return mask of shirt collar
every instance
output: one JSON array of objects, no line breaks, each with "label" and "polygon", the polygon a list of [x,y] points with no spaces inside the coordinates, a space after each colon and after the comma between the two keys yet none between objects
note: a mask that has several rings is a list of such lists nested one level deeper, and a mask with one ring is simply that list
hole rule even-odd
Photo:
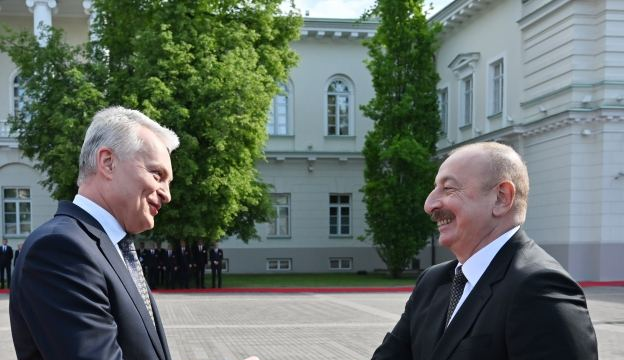
[{"label": "shirt collar", "polygon": [[520,226],[516,226],[500,236],[495,240],[478,251],[474,254],[463,264],[457,264],[462,266],[462,271],[470,284],[470,285],[474,287],[493,259],[499,251],[515,233],[519,230]]},{"label": "shirt collar", "polygon": [[95,218],[102,227],[108,236],[115,245],[125,237],[126,233],[118,221],[106,210],[91,200],[79,194],[74,197],[73,203],[81,208]]}]

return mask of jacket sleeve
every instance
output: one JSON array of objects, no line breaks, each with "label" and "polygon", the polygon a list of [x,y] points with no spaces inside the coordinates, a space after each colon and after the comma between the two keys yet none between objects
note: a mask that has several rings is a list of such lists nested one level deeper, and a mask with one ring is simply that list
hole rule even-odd
[{"label": "jacket sleeve", "polygon": [[121,360],[123,355],[117,340],[117,328],[111,310],[111,306],[107,293],[106,282],[101,267],[80,241],[65,235],[51,234],[34,241],[30,249],[22,254],[25,258],[18,285],[16,289],[17,311],[11,311],[12,332],[18,358],[31,358],[29,352],[38,351],[47,359],[106,359]]},{"label": "jacket sleeve", "polygon": [[552,270],[545,270],[532,274],[524,279],[515,296],[510,296],[513,302],[508,314],[507,329],[506,329],[509,359],[525,360],[536,359],[598,360],[598,356],[596,336],[589,315],[584,294],[578,284],[564,273]]},{"label": "jacket sleeve", "polygon": [[428,270],[424,270],[419,276],[413,291],[406,303],[404,311],[399,320],[391,332],[387,333],[383,340],[381,345],[377,348],[372,357],[372,360],[413,360],[412,350],[410,325],[412,314],[412,306],[419,283]]}]

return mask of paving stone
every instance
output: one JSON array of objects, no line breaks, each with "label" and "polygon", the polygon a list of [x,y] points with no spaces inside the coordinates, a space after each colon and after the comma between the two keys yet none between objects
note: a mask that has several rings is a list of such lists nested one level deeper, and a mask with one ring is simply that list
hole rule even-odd
[{"label": "paving stone", "polygon": [[[241,360],[248,356],[257,355],[262,360],[354,360],[369,359],[375,349],[399,318],[410,293],[290,294],[156,294],[156,300],[163,319],[173,360]],[[600,360],[624,359],[624,344],[621,340],[624,336],[624,287],[606,288],[586,288],[590,310],[599,341]],[[0,360],[16,360],[11,338],[8,311],[8,295],[0,295]]]}]

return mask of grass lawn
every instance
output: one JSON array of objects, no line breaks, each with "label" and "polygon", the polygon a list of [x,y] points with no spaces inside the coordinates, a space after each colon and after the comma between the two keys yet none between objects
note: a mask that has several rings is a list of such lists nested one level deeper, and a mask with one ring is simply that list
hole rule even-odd
[{"label": "grass lawn", "polygon": [[[246,288],[261,287],[276,288],[299,287],[374,287],[397,286],[413,286],[415,283],[415,276],[410,275],[397,279],[392,279],[388,275],[375,273],[366,275],[350,274],[321,273],[319,274],[223,274],[223,287],[228,288]],[[206,276],[206,283],[210,285],[211,279],[209,272]]]}]

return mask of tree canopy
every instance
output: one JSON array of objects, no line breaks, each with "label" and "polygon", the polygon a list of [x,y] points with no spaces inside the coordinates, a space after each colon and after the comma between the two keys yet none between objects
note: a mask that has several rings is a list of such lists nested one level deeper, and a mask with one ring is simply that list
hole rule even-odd
[{"label": "tree canopy", "polygon": [[256,236],[255,223],[269,220],[271,208],[268,186],[261,181],[255,163],[262,160],[266,134],[267,112],[272,99],[279,91],[279,83],[287,81],[289,71],[296,63],[297,57],[288,44],[297,38],[302,21],[301,16],[293,12],[283,13],[280,9],[281,0],[257,0],[253,1],[213,0],[162,1],[157,0],[96,0],[94,6],[97,15],[92,30],[91,42],[77,46],[65,44],[61,30],[50,29],[46,46],[41,47],[32,34],[6,31],[0,37],[0,50],[9,54],[20,70],[20,76],[27,100],[23,111],[11,119],[22,150],[44,175],[43,183],[56,199],[71,199],[77,191],[78,156],[86,128],[93,114],[106,106],[119,105],[139,110],[177,133],[181,141],[180,148],[171,154],[175,180],[172,184],[172,202],[162,210],[152,236],[176,241],[181,239],[214,241],[226,235],[236,235],[245,241]]},{"label": "tree canopy", "polygon": [[366,64],[372,76],[375,96],[369,103],[362,107],[364,114],[374,121],[374,129],[367,134],[363,152],[365,157],[365,170],[364,201],[366,205],[367,236],[371,238],[384,262],[393,276],[398,276],[427,241],[433,230],[433,223],[423,209],[424,202],[432,186],[435,172],[435,165],[432,161],[440,127],[436,86],[439,79],[435,65],[436,37],[438,27],[428,23],[423,8],[423,0],[377,0],[374,8],[370,10],[367,16],[380,18],[380,23],[376,33],[367,43],[370,59]]}]

